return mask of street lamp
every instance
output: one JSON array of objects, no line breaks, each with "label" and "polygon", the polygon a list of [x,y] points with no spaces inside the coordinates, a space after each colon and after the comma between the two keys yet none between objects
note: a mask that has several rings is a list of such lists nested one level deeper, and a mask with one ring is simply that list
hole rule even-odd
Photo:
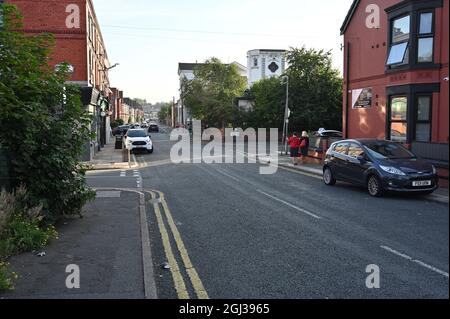
[{"label": "street lamp", "polygon": [[286,101],[284,117],[283,130],[282,141],[284,145],[285,149],[285,153],[287,156],[287,137],[289,121],[289,77],[287,74],[282,77],[282,83],[287,85],[286,86]]}]

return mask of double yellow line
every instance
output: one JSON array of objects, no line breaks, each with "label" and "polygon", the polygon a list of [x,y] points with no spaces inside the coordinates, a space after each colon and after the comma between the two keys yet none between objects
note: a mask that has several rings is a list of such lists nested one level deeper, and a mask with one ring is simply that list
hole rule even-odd
[{"label": "double yellow line", "polygon": [[189,299],[190,297],[184,280],[170,243],[169,234],[165,225],[159,204],[157,198],[161,204],[168,224],[175,241],[179,253],[183,262],[184,266],[198,299],[209,299],[208,295],[196,270],[192,264],[179,232],[175,224],[170,210],[166,201],[163,193],[159,191],[145,191],[150,194],[162,240],[164,250],[167,258],[177,294],[179,299]]}]

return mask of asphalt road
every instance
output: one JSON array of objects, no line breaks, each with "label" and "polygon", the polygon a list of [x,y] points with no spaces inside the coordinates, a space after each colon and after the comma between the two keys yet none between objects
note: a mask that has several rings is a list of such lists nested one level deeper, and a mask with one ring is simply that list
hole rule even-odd
[{"label": "asphalt road", "polygon": [[[341,183],[333,187],[325,186],[320,178],[280,169],[273,175],[260,175],[256,164],[172,164],[169,159],[171,144],[167,133],[152,133],[155,146],[154,154],[135,155],[140,168],[135,170],[99,172],[89,176],[89,184],[98,187],[134,188],[153,192],[153,196],[160,200],[149,201],[147,208],[157,287],[159,298],[196,297],[223,298],[415,298],[448,298],[449,278],[449,206],[409,196],[391,196],[373,199],[362,189]],[[380,289],[368,289],[365,279],[371,274],[365,271],[369,265],[376,265],[380,272]],[[169,260],[170,270],[160,267]]]}]

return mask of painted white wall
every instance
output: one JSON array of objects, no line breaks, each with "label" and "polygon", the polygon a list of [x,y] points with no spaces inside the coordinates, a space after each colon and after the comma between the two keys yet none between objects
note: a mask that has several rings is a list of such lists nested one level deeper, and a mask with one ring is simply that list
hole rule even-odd
[{"label": "painted white wall", "polygon": [[[256,82],[264,78],[277,77],[281,76],[285,71],[286,68],[285,51],[282,52],[278,50],[263,50],[257,49],[248,51],[247,55],[248,85],[251,86]],[[269,66],[274,63],[279,67],[274,73]]]}]

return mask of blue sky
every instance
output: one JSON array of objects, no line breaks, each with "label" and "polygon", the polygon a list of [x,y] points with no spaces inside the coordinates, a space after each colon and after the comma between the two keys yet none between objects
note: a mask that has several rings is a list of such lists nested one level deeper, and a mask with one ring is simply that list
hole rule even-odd
[{"label": "blue sky", "polygon": [[340,27],[353,0],[280,0],[276,1],[262,0],[162,0],[93,0],[111,63],[121,63],[118,67],[110,71],[111,85],[123,89],[126,96],[145,98],[150,102],[169,101],[173,96],[178,97],[178,78],[177,74],[178,62],[202,62],[206,59],[213,56],[220,58],[223,62],[238,62],[246,66],[246,52],[252,49],[285,49],[304,46],[311,48],[332,50],[335,67],[342,70],[343,57],[340,48],[342,38],[339,33]]}]

